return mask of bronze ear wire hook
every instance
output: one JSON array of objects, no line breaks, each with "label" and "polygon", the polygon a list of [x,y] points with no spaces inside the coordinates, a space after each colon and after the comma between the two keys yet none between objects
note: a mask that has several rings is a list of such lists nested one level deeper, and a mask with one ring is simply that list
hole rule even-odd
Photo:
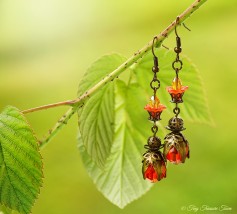
[{"label": "bronze ear wire hook", "polygon": [[154,48],[154,44],[156,39],[157,41],[157,37],[156,35],[153,39],[152,46],[152,52],[153,56],[157,58],[157,56],[155,55]]},{"label": "bronze ear wire hook", "polygon": [[175,31],[176,37],[179,37],[177,31],[177,25],[179,25],[179,19],[181,18],[177,17],[176,20],[175,27]]},{"label": "bronze ear wire hook", "polygon": [[156,35],[153,39],[152,46],[152,52],[154,61],[154,65],[152,69],[154,73],[155,72],[158,72],[159,70],[158,63],[158,59],[156,55],[155,56],[154,48],[155,40],[157,40],[157,39]]},{"label": "bronze ear wire hook", "polygon": [[175,46],[174,50],[177,54],[181,53],[182,50],[181,45],[181,40],[177,32],[177,26],[179,23],[179,17],[177,17],[176,20],[175,30],[176,38],[176,48]]},{"label": "bronze ear wire hook", "polygon": [[155,78],[156,76],[156,72],[159,72],[158,58],[155,53],[154,50],[155,39],[156,41],[157,39],[156,35],[153,39],[152,46],[152,51],[154,63],[154,65],[152,69],[152,70],[155,74]]},{"label": "bronze ear wire hook", "polygon": [[[154,91],[154,98],[155,100],[156,92],[159,88],[160,86],[160,82],[157,77],[157,72],[159,72],[159,69],[158,58],[155,53],[154,50],[155,39],[156,41],[157,39],[156,35],[153,39],[152,46],[152,51],[154,63],[154,67],[153,65],[152,70],[154,74],[152,81],[150,82],[150,86]],[[156,83],[157,85],[156,86],[154,85],[153,86],[153,82],[155,84]]]},{"label": "bronze ear wire hook", "polygon": [[[178,34],[177,29],[177,25],[179,25],[179,17],[177,17],[176,20],[175,31],[176,37],[176,41],[177,47],[175,47],[174,51],[178,54],[182,52],[181,44],[181,40]],[[186,30],[187,29],[189,31],[191,31],[191,29],[187,27],[183,22],[182,24]]]}]

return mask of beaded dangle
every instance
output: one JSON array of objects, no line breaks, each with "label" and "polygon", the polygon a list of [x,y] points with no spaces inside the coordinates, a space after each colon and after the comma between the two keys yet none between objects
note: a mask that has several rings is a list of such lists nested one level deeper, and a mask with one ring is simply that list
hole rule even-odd
[{"label": "beaded dangle", "polygon": [[154,52],[154,42],[157,38],[158,37],[154,37],[153,41],[152,50],[154,62],[154,66],[153,66],[152,70],[154,74],[152,81],[150,82],[150,86],[153,91],[153,95],[150,100],[150,102],[143,108],[148,111],[149,116],[149,120],[153,122],[153,126],[152,126],[151,130],[154,134],[148,138],[147,143],[148,144],[143,147],[148,150],[143,154],[143,162],[142,160],[143,165],[142,169],[143,177],[144,179],[148,179],[152,182],[156,182],[166,177],[166,161],[164,157],[162,152],[159,150],[163,147],[161,143],[161,139],[155,135],[158,131],[157,121],[161,120],[160,116],[161,116],[162,111],[166,108],[163,104],[161,104],[159,99],[157,95],[157,90],[158,90],[160,86],[160,82],[157,77],[157,73],[159,72],[158,59]]},{"label": "beaded dangle", "polygon": [[[173,63],[172,66],[174,70],[176,75],[172,83],[172,86],[167,87],[167,91],[171,96],[171,101],[169,102],[175,103],[175,107],[173,110],[175,116],[170,119],[167,127],[165,128],[171,131],[169,134],[167,134],[164,140],[164,157],[172,163],[175,164],[184,163],[186,158],[189,158],[189,144],[181,132],[182,131],[186,129],[183,126],[183,120],[179,117],[178,116],[180,112],[180,107],[179,109],[178,104],[183,102],[182,96],[183,98],[184,93],[188,88],[188,86],[183,86],[179,77],[179,73],[182,68],[183,64],[179,57],[179,53],[180,54],[182,50],[181,45],[181,40],[177,33],[176,27],[175,26],[176,42],[177,47],[173,48],[176,54],[176,58]],[[177,21],[178,23],[178,18]]]}]

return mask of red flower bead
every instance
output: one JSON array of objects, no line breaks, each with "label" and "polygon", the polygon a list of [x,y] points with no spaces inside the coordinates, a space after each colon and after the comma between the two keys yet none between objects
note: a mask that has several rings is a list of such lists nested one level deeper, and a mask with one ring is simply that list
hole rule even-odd
[{"label": "red flower bead", "polygon": [[174,146],[172,146],[169,151],[167,155],[166,156],[167,160],[168,160],[172,163],[177,164],[182,163],[181,159],[181,155],[180,154]]},{"label": "red flower bead", "polygon": [[167,157],[165,158],[171,162],[171,163],[176,164],[184,163],[186,158],[189,158],[189,147],[188,142],[181,133],[170,133],[165,137],[164,156]]},{"label": "red flower bead", "polygon": [[150,164],[144,174],[144,177],[147,179],[152,180],[150,181],[154,182],[158,181],[158,176],[153,166],[151,165],[153,164]]},{"label": "red flower bead", "polygon": [[160,116],[163,110],[167,107],[162,104],[160,104],[160,100],[156,97],[152,96],[150,102],[143,108],[148,111],[150,118],[149,116],[149,120],[156,121],[160,120]]},{"label": "red flower bead", "polygon": [[156,182],[166,177],[166,164],[162,154],[158,151],[159,152],[147,152],[142,156],[144,157],[143,162],[143,178],[146,179],[150,180],[152,182]]},{"label": "red flower bead", "polygon": [[188,88],[188,86],[182,86],[181,80],[179,78],[175,77],[172,83],[172,86],[169,86],[168,85],[167,90],[171,96],[172,100],[170,101],[176,103],[181,103],[183,102],[182,98],[184,93]]}]

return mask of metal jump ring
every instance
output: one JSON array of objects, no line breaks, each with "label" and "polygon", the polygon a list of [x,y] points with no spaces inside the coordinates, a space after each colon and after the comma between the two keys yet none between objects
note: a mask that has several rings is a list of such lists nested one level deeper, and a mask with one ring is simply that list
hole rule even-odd
[{"label": "metal jump ring", "polygon": [[155,134],[156,134],[158,130],[158,126],[154,125],[153,127],[152,125],[151,131]]},{"label": "metal jump ring", "polygon": [[[150,82],[150,86],[153,90],[157,90],[160,86],[160,81],[158,79],[154,79]],[[157,83],[157,86],[154,85],[154,83]]]},{"label": "metal jump ring", "polygon": [[180,113],[180,108],[176,107],[173,109],[173,113],[177,115]]},{"label": "metal jump ring", "polygon": [[178,70],[176,69],[181,70],[183,65],[183,64],[181,60],[177,60],[172,63],[172,67],[174,70]]}]

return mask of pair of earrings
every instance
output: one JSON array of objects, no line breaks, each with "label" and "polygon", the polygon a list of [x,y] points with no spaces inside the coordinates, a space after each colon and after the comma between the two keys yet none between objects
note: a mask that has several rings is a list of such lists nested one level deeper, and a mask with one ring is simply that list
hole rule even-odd
[{"label": "pair of earrings", "polygon": [[[172,68],[173,68],[175,72],[175,76],[171,86],[167,86],[167,90],[171,97],[171,102],[176,104],[173,110],[175,116],[170,119],[166,128],[171,132],[165,136],[164,140],[164,144],[161,143],[161,139],[156,136],[158,129],[157,122],[161,120],[160,116],[162,112],[166,108],[160,101],[157,95],[157,91],[160,87],[160,82],[158,78],[157,79],[157,74],[159,71],[158,59],[154,52],[154,43],[157,38],[158,37],[154,37],[153,41],[152,50],[153,55],[154,63],[152,70],[154,74],[152,81],[150,82],[150,86],[153,91],[153,95],[149,103],[144,108],[149,114],[149,120],[153,122],[153,125],[151,129],[153,135],[148,138],[147,143],[144,147],[147,151],[143,155],[143,164],[142,171],[144,179],[148,179],[152,182],[158,181],[166,177],[166,166],[167,160],[174,164],[184,163],[186,158],[189,158],[189,144],[181,132],[186,129],[183,126],[183,120],[179,117],[180,109],[178,106],[178,104],[183,102],[182,98],[185,92],[188,88],[188,86],[183,86],[179,77],[179,72],[182,68],[183,64],[179,57],[182,50],[181,45],[181,40],[177,33],[176,29],[175,27],[176,41],[176,46],[174,50],[176,54],[176,58],[172,64]],[[163,149],[163,152],[160,150]]]}]

